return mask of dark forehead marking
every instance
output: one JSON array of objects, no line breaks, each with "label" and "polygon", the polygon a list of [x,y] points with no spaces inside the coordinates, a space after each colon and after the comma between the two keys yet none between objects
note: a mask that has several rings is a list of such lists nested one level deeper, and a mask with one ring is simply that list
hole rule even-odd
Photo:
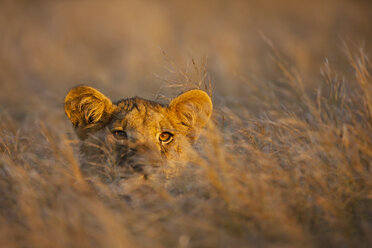
[{"label": "dark forehead marking", "polygon": [[135,107],[139,112],[139,105],[142,105],[146,107],[146,108],[149,107],[155,109],[161,107],[166,107],[166,105],[158,103],[154,101],[148,100],[138,97],[131,97],[133,98],[122,99],[116,102],[114,102],[114,104],[126,110],[127,111],[132,111]]},{"label": "dark forehead marking", "polygon": [[152,110],[157,112],[161,109],[167,107],[167,105],[158,103],[154,101],[148,100],[138,97],[131,97],[133,98],[122,99],[118,101],[117,101],[113,103],[119,107],[117,109],[113,116],[116,117],[113,119],[121,119],[123,118],[123,114],[125,115],[131,112],[135,109],[140,113],[143,118],[143,126],[147,122],[148,112]]}]

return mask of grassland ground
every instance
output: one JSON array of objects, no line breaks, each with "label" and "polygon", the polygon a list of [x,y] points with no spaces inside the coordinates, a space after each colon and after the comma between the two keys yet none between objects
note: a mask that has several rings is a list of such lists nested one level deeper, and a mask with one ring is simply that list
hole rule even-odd
[{"label": "grassland ground", "polygon": [[[123,1],[39,1],[1,1],[0,6],[0,201],[0,247],[262,247],[370,247],[372,243],[372,88],[371,40],[372,6],[368,1],[322,1],[302,2],[287,0],[280,4],[275,1],[191,1],[185,2]],[[124,180],[119,177],[115,165],[96,164],[103,169],[99,177],[84,177],[79,166],[78,140],[63,110],[63,98],[70,88],[79,83],[91,84],[115,100],[136,95],[165,103],[182,91],[192,88],[200,88],[211,94],[215,108],[213,120],[202,135],[187,163],[169,164],[146,179],[136,174]]]}]

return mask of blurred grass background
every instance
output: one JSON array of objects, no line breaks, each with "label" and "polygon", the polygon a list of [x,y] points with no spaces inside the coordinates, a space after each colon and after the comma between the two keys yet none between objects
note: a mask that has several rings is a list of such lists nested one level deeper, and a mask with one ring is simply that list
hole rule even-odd
[{"label": "blurred grass background", "polygon": [[152,98],[166,80],[175,80],[173,72],[192,70],[192,58],[199,65],[205,62],[213,83],[214,92],[230,107],[234,105],[257,107],[256,99],[250,100],[252,90],[269,81],[278,81],[277,67],[272,58],[272,51],[265,41],[265,37],[271,41],[275,47],[300,74],[308,88],[313,89],[319,84],[320,66],[326,59],[337,69],[347,72],[348,63],[342,51],[343,41],[355,48],[363,47],[368,53],[371,49],[371,18],[372,6],[369,1],[332,0],[328,1],[297,1],[293,0],[277,1],[222,1],[217,0],[197,1],[63,1],[5,1],[0,2],[0,77],[1,87],[0,104],[19,120],[30,114],[47,118],[52,108],[57,121],[63,118],[60,110],[64,94],[72,87],[80,83],[97,87],[114,99],[136,95]]},{"label": "blurred grass background", "polygon": [[[368,59],[372,48],[372,2],[367,0],[298,1],[294,0],[232,1],[215,0],[165,1],[68,0],[64,1],[28,0],[2,0],[0,7],[0,246],[10,247],[369,247],[372,243],[370,235],[372,231],[372,131],[372,112],[371,63]],[[209,85],[210,81],[215,109],[216,129],[200,145],[203,155],[194,157],[191,165],[177,168],[146,182],[135,179],[122,182],[111,178],[107,185],[95,180],[87,182],[81,178],[76,155],[68,144],[76,141],[71,125],[63,111],[63,98],[70,88],[78,84],[88,84],[99,89],[114,100],[135,96],[165,101],[188,87]]]}]

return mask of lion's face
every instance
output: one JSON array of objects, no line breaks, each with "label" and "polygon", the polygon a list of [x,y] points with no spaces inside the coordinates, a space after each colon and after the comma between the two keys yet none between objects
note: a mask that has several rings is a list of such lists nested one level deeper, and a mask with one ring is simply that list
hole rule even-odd
[{"label": "lion's face", "polygon": [[67,95],[65,101],[65,112],[73,124],[78,135],[82,141],[81,150],[84,168],[97,164],[104,164],[121,167],[128,171],[136,171],[141,172],[147,167],[151,168],[164,161],[184,159],[185,152],[189,149],[191,144],[196,140],[201,128],[207,123],[212,113],[212,104],[210,98],[204,91],[194,90],[186,92],[172,100],[168,106],[136,97],[122,100],[114,103],[97,90],[86,86],[82,86],[72,89]]}]

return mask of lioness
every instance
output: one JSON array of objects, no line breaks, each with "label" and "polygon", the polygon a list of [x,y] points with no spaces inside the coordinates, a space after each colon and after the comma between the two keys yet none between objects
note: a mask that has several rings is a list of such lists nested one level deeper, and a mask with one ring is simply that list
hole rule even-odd
[{"label": "lioness", "polygon": [[211,116],[213,108],[211,98],[202,90],[191,90],[184,93],[175,98],[167,105],[136,97],[121,100],[114,102],[97,90],[88,86],[79,86],[70,90],[65,98],[65,112],[72,123],[78,136],[81,140],[82,168],[89,169],[95,165],[104,166],[119,166],[131,172],[143,172],[145,167],[158,164],[159,161],[163,161],[183,159],[184,153],[197,138],[202,127],[206,125]]}]

